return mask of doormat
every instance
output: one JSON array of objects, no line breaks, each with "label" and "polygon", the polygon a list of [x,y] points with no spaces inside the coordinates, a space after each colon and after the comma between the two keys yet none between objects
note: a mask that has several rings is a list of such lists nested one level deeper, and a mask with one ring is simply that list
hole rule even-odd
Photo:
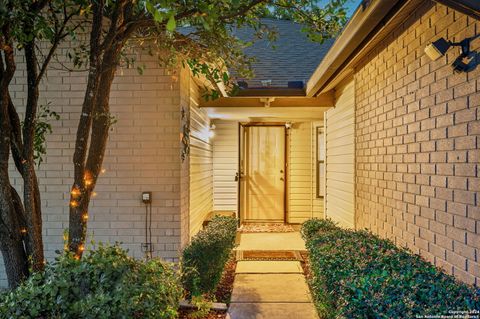
[{"label": "doormat", "polygon": [[253,223],[251,224],[243,224],[238,230],[238,231],[243,233],[272,232],[295,232],[295,230],[291,225],[285,224],[259,224]]},{"label": "doormat", "polygon": [[249,261],[247,260],[256,261],[303,261],[302,254],[298,251],[276,251],[248,250],[246,251],[238,250],[237,249],[236,256],[237,261]]}]

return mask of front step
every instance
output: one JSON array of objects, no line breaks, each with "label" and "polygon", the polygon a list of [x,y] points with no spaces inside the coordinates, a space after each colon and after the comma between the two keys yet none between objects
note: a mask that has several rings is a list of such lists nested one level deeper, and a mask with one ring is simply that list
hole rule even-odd
[{"label": "front step", "polygon": [[260,262],[254,261],[238,261],[236,268],[236,274],[256,274],[281,273],[285,274],[289,273],[298,274],[303,274],[303,269],[298,261],[264,261]]},{"label": "front step", "polygon": [[319,319],[314,306],[310,303],[290,303],[241,303],[231,304],[228,312],[230,319]]},{"label": "front step", "polygon": [[302,254],[301,256],[301,251],[289,250],[283,251],[285,250],[236,250],[236,260],[239,261],[249,260],[252,261],[303,261]]},{"label": "front step", "polygon": [[286,303],[311,303],[312,301],[309,289],[303,274],[276,274],[271,273],[267,274],[236,274],[235,279],[234,287],[231,298],[231,303],[263,303],[267,302]]}]

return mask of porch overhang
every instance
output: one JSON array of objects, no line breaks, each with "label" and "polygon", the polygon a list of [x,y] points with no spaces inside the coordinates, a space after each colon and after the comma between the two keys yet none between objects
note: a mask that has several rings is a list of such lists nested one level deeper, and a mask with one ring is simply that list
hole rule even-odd
[{"label": "porch overhang", "polygon": [[198,107],[206,109],[208,116],[212,119],[218,119],[244,121],[270,121],[274,120],[289,121],[301,121],[322,120],[325,111],[334,106],[334,95],[332,91],[326,94],[322,94],[316,97],[296,96],[267,95],[263,94],[258,96],[246,96],[222,97],[207,101],[203,100]]},{"label": "porch overhang", "polygon": [[332,91],[315,97],[297,96],[266,95],[264,94],[256,96],[247,96],[243,95],[232,97],[221,97],[213,100],[205,101],[203,99],[199,106],[204,108],[215,107],[235,107],[239,108],[244,107],[269,107],[273,108],[286,107],[292,107],[296,108],[303,107],[332,107],[334,104],[334,95]]}]

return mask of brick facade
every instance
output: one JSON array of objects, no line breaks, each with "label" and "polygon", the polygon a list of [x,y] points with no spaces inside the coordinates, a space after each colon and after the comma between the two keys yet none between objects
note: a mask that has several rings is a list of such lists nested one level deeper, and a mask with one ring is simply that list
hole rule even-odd
[{"label": "brick facade", "polygon": [[[459,48],[452,48],[445,57],[433,62],[424,54],[424,46],[441,37],[455,42],[480,33],[480,22],[444,6],[427,1],[358,65],[355,70],[356,130],[356,228],[368,228],[378,235],[394,240],[398,246],[405,246],[465,282],[480,285],[480,213],[479,200],[480,180],[479,175],[480,145],[480,67],[469,73],[454,73],[450,65],[459,53]],[[472,43],[472,49],[480,50],[480,38]]]},{"label": "brick facade", "polygon": [[[171,261],[177,261],[181,240],[181,220],[185,224],[186,212],[180,213],[181,201],[185,201],[185,193],[179,191],[188,181],[180,178],[185,169],[180,160],[180,137],[181,105],[179,72],[160,68],[153,56],[138,54],[137,62],[146,66],[143,76],[134,69],[120,69],[113,83],[110,102],[112,115],[118,120],[109,136],[104,165],[106,171],[99,180],[95,190],[97,195],[92,199],[88,224],[88,235],[97,242],[120,242],[136,257],[144,257],[140,244],[145,241],[145,207],[141,200],[141,191],[152,191],[152,237],[155,255]],[[47,155],[44,162],[37,171],[42,199],[45,254],[49,261],[56,256],[55,250],[63,248],[63,231],[68,228],[68,204],[73,177],[72,155],[74,150],[75,138],[86,82],[86,72],[64,72],[56,62],[52,64],[41,90],[41,103],[51,102],[51,109],[62,115],[60,121],[52,121],[53,131],[47,138]],[[25,64],[21,62],[17,66],[17,72],[11,90],[15,105],[22,105],[26,99],[26,83]],[[11,164],[11,178],[15,187],[21,191],[22,181]],[[0,287],[8,285],[0,254]],[[66,56],[66,49],[61,49],[59,59]]]}]

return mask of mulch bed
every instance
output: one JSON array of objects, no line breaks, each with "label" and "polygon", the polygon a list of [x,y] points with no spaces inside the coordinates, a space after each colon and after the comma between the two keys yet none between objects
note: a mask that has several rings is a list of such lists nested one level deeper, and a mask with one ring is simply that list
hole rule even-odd
[{"label": "mulch bed", "polygon": [[312,274],[310,266],[310,262],[308,257],[308,253],[306,252],[300,252],[301,256],[302,256],[303,262],[300,263],[306,278],[308,283],[310,283],[310,281],[312,278]]},{"label": "mulch bed", "polygon": [[220,282],[214,295],[217,302],[229,304],[230,302],[233,288],[233,284],[235,276],[235,271],[237,263],[234,252],[232,255],[227,263],[226,263],[224,271]]},{"label": "mulch bed", "polygon": [[[233,288],[233,284],[235,276],[236,262],[235,256],[232,252],[232,256],[226,264],[221,280],[214,294],[216,302],[224,303],[229,304],[231,297]],[[205,317],[200,319],[226,319],[226,312],[222,311],[217,311],[213,310]],[[189,319],[192,318],[188,315],[195,311],[193,310],[180,309],[179,312],[179,319]]]}]

